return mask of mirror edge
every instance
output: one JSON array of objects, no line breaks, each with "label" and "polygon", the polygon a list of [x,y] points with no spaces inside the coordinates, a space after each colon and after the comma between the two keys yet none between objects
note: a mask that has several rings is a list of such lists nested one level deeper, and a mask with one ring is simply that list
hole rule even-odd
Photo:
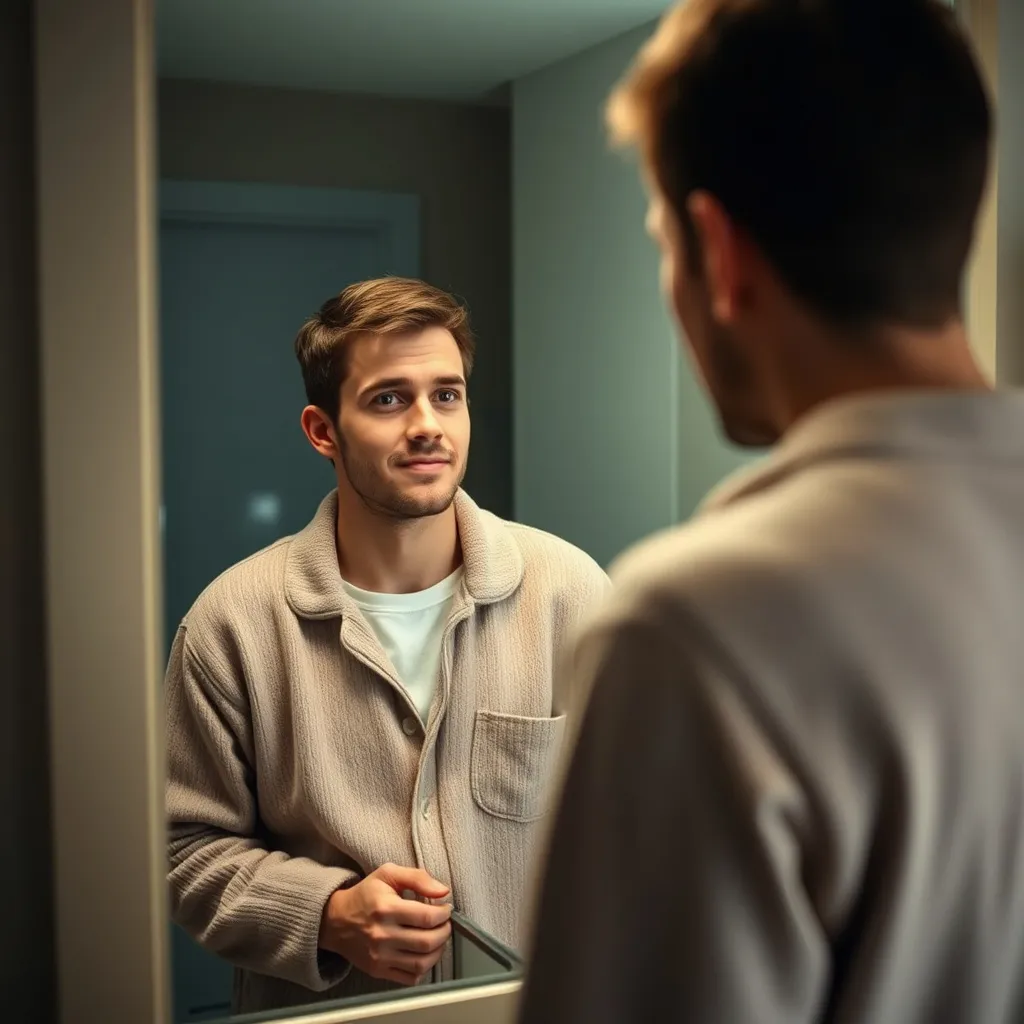
[{"label": "mirror edge", "polygon": [[155,44],[153,0],[35,0],[38,252],[46,566],[47,646],[54,843],[54,879],[60,1019],[65,1024],[112,1018],[165,1024],[169,1019],[161,673],[160,491],[156,266]]}]

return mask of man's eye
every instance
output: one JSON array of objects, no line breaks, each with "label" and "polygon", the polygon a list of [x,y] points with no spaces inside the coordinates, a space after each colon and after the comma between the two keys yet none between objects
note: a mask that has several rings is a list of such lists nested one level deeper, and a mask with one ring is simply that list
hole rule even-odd
[{"label": "man's eye", "polygon": [[383,407],[392,407],[397,404],[398,398],[394,393],[383,393],[374,397],[374,404]]},{"label": "man's eye", "polygon": [[438,392],[438,399],[443,403],[450,403],[459,401],[461,396],[458,392],[451,389],[443,389]]}]

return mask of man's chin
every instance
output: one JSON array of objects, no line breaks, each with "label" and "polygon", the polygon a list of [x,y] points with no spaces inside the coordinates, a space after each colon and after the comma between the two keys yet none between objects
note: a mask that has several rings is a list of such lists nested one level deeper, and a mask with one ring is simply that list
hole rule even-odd
[{"label": "man's chin", "polygon": [[728,417],[721,415],[719,419],[720,429],[730,443],[742,448],[764,448],[773,446],[779,439],[778,431],[772,426],[751,420]]},{"label": "man's chin", "polygon": [[394,507],[395,512],[410,518],[422,518],[441,514],[449,508],[454,500],[456,491],[449,486],[443,487],[432,485],[404,489],[395,496]]}]

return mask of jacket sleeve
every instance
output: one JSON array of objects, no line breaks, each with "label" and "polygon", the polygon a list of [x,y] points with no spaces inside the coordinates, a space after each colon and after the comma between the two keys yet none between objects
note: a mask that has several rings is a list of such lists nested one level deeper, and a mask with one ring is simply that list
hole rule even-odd
[{"label": "jacket sleeve", "polygon": [[341,981],[350,968],[341,958],[317,948],[322,911],[331,893],[357,880],[355,873],[268,849],[259,834],[252,721],[243,683],[217,681],[202,667],[183,624],[174,640],[166,680],[168,763],[166,797],[169,834],[169,883],[173,919],[204,947],[238,967],[290,981],[320,992]]},{"label": "jacket sleeve", "polygon": [[582,635],[571,662],[580,689],[589,695],[565,777],[538,899],[521,1008],[520,1024],[649,1024],[671,1019],[717,1024],[745,1021],[800,1024],[818,1019],[828,980],[828,944],[802,880],[807,801],[727,679],[674,628],[637,622],[607,621]]}]

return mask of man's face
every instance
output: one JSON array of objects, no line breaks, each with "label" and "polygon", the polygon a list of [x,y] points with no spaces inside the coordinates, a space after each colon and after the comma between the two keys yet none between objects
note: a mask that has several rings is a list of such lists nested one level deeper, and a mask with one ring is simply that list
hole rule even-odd
[{"label": "man's face", "polygon": [[[700,223],[701,243],[694,252],[678,219],[655,186],[650,189],[647,226],[661,253],[661,288],[698,372],[716,408],[723,432],[733,442],[742,446],[760,446],[776,442],[779,431],[771,424],[764,397],[760,392],[753,353],[759,341],[746,318],[737,313],[735,265],[742,255],[728,248],[735,243],[713,217]],[[721,303],[722,290],[733,290],[729,302]]]},{"label": "man's face", "polygon": [[371,510],[400,520],[440,514],[449,507],[464,476],[470,441],[470,423],[462,358],[451,332],[434,326],[414,334],[360,336],[348,341],[347,374],[341,389],[339,418],[335,430],[338,454],[336,465],[339,488],[350,488]]}]

